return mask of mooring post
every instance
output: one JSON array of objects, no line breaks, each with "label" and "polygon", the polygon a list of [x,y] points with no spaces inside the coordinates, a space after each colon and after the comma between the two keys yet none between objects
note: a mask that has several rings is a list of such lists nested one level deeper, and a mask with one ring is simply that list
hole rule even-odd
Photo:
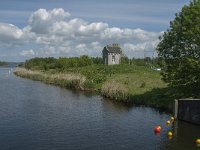
[{"label": "mooring post", "polygon": [[174,101],[174,111],[173,109],[174,113],[174,118],[177,119],[178,117],[178,100],[176,98]]}]

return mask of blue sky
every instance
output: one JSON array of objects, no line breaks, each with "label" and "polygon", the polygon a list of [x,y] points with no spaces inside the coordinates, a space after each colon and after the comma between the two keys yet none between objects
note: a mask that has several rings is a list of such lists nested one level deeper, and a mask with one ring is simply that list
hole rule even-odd
[{"label": "blue sky", "polygon": [[125,54],[131,57],[143,57],[146,50],[146,55],[149,55],[147,51],[154,51],[158,42],[158,38],[169,26],[169,22],[174,19],[174,14],[180,11],[183,5],[189,4],[189,0],[136,0],[102,0],[100,1],[90,0],[34,0],[30,1],[26,0],[7,0],[5,1],[1,1],[0,10],[0,60],[9,61],[22,61],[34,57],[64,57],[79,56],[85,54],[92,56],[101,56],[101,51],[106,44],[119,43],[123,49]]}]

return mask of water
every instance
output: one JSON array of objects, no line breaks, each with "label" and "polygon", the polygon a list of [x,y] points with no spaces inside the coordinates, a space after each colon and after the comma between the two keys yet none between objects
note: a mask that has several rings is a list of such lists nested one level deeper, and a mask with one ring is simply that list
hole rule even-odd
[{"label": "water", "polygon": [[[183,122],[178,121],[172,126],[168,126],[164,123],[171,117],[169,115],[147,107],[141,107],[125,106],[108,101],[97,95],[85,94],[59,88],[54,86],[50,86],[42,83],[16,77],[11,72],[9,75],[9,68],[0,68],[0,150],[77,150],[81,149],[86,150],[117,150],[121,149],[134,150],[194,150],[199,149],[195,143],[195,139],[199,137],[200,139],[200,127]],[[158,123],[162,128],[161,134],[157,135],[154,134],[153,129]],[[174,135],[172,139],[168,139],[167,134],[169,130],[173,131]]]}]

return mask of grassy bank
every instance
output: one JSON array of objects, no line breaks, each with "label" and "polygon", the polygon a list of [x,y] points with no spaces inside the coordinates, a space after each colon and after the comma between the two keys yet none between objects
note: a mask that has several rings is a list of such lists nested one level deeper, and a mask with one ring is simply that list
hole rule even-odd
[{"label": "grassy bank", "polygon": [[57,69],[41,70],[27,70],[23,68],[16,68],[15,74],[22,77],[40,81],[50,84],[57,85],[63,87],[82,90],[92,90],[98,91],[104,96],[119,102],[123,102],[143,105],[155,107],[168,110],[172,110],[172,102],[174,98],[172,92],[168,89],[166,84],[162,81],[159,72],[148,68],[138,66],[123,64],[125,65],[104,66],[106,65],[92,65],[81,67],[72,67],[62,70]]}]

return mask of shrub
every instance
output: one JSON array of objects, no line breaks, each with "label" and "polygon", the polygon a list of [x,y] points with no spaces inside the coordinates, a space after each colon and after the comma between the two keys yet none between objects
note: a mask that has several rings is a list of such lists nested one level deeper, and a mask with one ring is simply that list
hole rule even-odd
[{"label": "shrub", "polygon": [[94,89],[95,87],[95,85],[93,81],[91,80],[86,80],[83,85],[84,87],[84,89]]}]

